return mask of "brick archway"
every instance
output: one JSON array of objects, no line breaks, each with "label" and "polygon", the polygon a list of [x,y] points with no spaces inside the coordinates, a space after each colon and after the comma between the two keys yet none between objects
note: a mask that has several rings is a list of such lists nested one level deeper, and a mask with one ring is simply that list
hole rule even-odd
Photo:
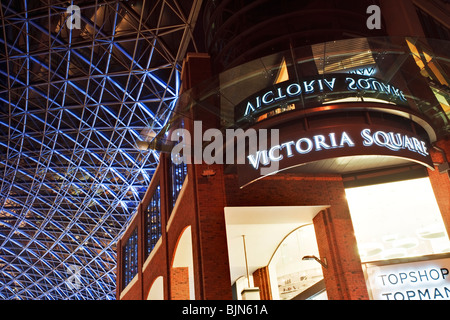
[{"label": "brick archway", "polygon": [[174,252],[170,270],[171,300],[191,300],[195,299],[193,263],[192,239],[191,226],[187,226],[180,235]]}]

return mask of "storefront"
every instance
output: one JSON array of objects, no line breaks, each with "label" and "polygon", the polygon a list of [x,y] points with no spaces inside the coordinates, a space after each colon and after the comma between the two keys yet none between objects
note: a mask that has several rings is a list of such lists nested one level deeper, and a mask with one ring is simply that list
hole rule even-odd
[{"label": "storefront", "polygon": [[[185,72],[190,76],[183,94],[170,127],[152,142],[160,150],[166,150],[145,199],[119,246],[119,259],[130,256],[126,242],[136,229],[136,270],[118,292],[120,298],[157,297],[168,299],[260,299],[282,300],[305,299],[373,299],[377,300],[450,299],[449,271],[450,247],[448,232],[450,225],[448,159],[450,151],[447,127],[450,99],[430,78],[447,79],[448,62],[440,56],[450,49],[447,43],[429,41],[425,44],[418,39],[358,38],[313,45],[271,55],[228,70],[212,78],[207,75],[208,55],[192,55],[185,61]],[[162,201],[156,211],[151,203],[157,189]],[[119,278],[124,280],[127,268],[119,267]],[[156,240],[150,247],[148,238],[151,234]],[[174,161],[184,158],[192,159],[189,163]],[[148,221],[149,212],[160,212]]]}]

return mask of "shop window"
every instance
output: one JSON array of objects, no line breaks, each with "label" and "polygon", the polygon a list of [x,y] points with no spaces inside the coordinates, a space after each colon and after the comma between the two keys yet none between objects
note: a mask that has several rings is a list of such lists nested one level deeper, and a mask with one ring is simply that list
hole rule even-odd
[{"label": "shop window", "polygon": [[269,265],[270,280],[272,288],[272,296],[274,300],[290,300],[295,299],[307,290],[315,287],[320,289],[314,290],[310,290],[306,299],[326,299],[326,293],[323,286],[318,286],[319,282],[323,280],[322,266],[317,262],[313,260],[304,260],[302,257],[313,255],[319,257],[315,233],[313,225],[308,225],[299,228],[288,235],[279,246],[272,259]]},{"label": "shop window", "polygon": [[123,289],[130,283],[137,273],[138,265],[138,237],[137,228],[135,228],[126,242],[125,246],[123,248]]},{"label": "shop window", "polygon": [[146,258],[148,256],[155,246],[161,236],[161,222],[160,199],[160,185],[158,185],[153,195],[147,208],[146,215],[146,224],[145,228],[146,234]]},{"label": "shop window", "polygon": [[171,167],[171,171],[172,191],[172,208],[174,207],[178,197],[180,193],[185,179],[187,175],[187,168],[186,163],[182,162],[179,164],[172,163]]},{"label": "shop window", "polygon": [[359,251],[362,262],[377,261],[411,257],[450,252],[450,242],[428,177],[410,180],[400,181],[346,189],[346,194]]}]

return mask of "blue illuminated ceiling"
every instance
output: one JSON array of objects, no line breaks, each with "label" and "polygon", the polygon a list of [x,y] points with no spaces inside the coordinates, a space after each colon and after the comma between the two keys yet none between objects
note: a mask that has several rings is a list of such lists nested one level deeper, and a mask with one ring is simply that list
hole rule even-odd
[{"label": "blue illuminated ceiling", "polygon": [[[116,244],[142,198],[158,162],[158,152],[146,148],[146,142],[167,123],[177,97],[181,61],[187,50],[196,51],[196,46],[192,38],[192,30],[202,1],[182,0],[62,2],[2,0],[0,10],[2,20],[0,39],[0,299],[114,299],[116,283]],[[75,18],[65,11],[70,4],[78,5],[81,13],[80,28],[69,28],[66,22]]]}]

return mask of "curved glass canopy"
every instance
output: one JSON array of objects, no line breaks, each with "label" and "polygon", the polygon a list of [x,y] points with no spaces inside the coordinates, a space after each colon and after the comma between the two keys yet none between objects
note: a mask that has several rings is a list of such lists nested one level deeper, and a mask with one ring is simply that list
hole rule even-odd
[{"label": "curved glass canopy", "polygon": [[126,227],[146,189],[158,162],[158,151],[147,149],[148,143],[168,121],[177,98],[182,58],[187,50],[196,51],[191,32],[202,2],[193,0],[60,2],[13,0],[1,2],[0,63],[0,299],[114,299],[116,283],[116,242]]}]

